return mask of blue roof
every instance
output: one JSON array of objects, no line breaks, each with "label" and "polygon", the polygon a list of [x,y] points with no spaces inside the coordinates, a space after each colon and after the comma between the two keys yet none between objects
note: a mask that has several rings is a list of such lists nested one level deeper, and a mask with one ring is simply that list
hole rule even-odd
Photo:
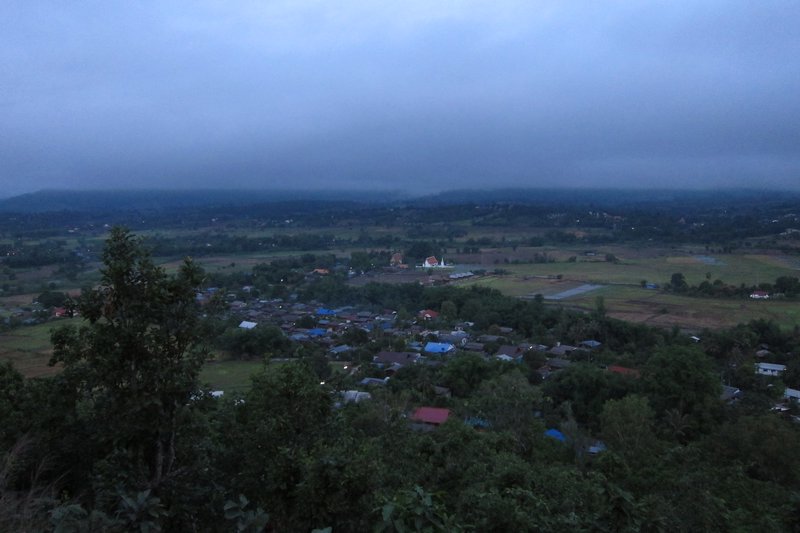
[{"label": "blue roof", "polygon": [[491,423],[485,419],[480,417],[467,417],[464,423],[474,428],[487,429],[491,427]]},{"label": "blue roof", "polygon": [[326,330],[319,328],[314,328],[309,330],[308,330],[307,334],[311,336],[321,336],[325,335],[326,331]]},{"label": "blue roof", "polygon": [[441,343],[429,342],[424,346],[424,351],[431,353],[446,353],[454,349],[454,345],[447,343]]},{"label": "blue roof", "polygon": [[545,436],[555,439],[561,442],[566,442],[566,437],[563,433],[556,429],[552,428],[551,429],[547,429],[544,433]]},{"label": "blue roof", "polygon": [[328,316],[333,315],[335,314],[333,310],[321,307],[316,310],[316,314],[319,315]]}]

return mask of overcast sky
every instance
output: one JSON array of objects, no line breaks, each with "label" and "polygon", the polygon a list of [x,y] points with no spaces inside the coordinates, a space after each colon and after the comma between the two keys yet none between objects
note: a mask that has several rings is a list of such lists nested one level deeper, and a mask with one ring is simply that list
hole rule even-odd
[{"label": "overcast sky", "polygon": [[0,197],[46,188],[388,188],[414,192],[509,186],[759,187],[800,188],[800,4],[793,0],[545,1],[449,1],[445,0],[363,1],[68,1],[9,0],[0,5]]}]

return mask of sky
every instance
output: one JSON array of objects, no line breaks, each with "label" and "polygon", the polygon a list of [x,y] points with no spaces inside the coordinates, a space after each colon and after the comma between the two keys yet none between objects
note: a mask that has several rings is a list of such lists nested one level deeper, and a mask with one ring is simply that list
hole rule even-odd
[{"label": "sky", "polygon": [[800,188],[800,4],[791,0],[545,1],[405,0],[401,2],[340,0],[176,1],[64,1],[13,0],[0,3],[0,197],[44,189],[210,188],[403,190],[421,194],[451,189],[511,187]]}]

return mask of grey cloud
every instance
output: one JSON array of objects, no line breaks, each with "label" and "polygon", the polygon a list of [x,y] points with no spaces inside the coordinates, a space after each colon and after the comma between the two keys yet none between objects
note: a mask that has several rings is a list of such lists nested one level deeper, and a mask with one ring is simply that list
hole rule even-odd
[{"label": "grey cloud", "polygon": [[494,185],[753,186],[798,188],[800,181],[800,53],[800,11],[783,2],[466,2],[445,4],[411,1],[401,7],[351,1],[340,3],[296,2],[196,3],[191,9],[177,3],[9,3],[0,8],[0,184],[6,194],[48,187],[284,187],[344,187],[432,189]]}]

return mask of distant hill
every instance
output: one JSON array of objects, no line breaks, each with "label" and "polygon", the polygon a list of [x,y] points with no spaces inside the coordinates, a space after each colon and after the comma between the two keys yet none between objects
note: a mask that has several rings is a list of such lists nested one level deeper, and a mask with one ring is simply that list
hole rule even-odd
[{"label": "distant hill", "polygon": [[410,200],[409,204],[425,206],[465,204],[493,204],[500,203],[538,205],[571,205],[611,207],[621,205],[627,206],[678,203],[685,205],[717,204],[721,202],[734,204],[747,203],[791,201],[800,200],[800,193],[781,191],[741,189],[707,190],[633,189],[594,189],[590,188],[576,189],[557,188],[545,189],[508,188],[510,189],[468,189],[447,191]]},{"label": "distant hill", "polygon": [[425,196],[414,196],[400,191],[268,190],[85,190],[45,190],[0,200],[0,213],[33,213],[69,212],[95,215],[100,214],[131,212],[155,212],[173,209],[212,208],[236,208],[236,212],[245,212],[247,206],[260,206],[271,203],[274,210],[280,204],[288,214],[293,209],[312,211],[326,206],[344,208],[363,206],[400,205],[419,207],[472,204],[481,205],[500,204],[549,205],[613,208],[619,206],[651,208],[656,205],[671,205],[694,206],[715,205],[758,207],[760,205],[800,201],[800,192],[756,190],[652,190],[584,189],[469,189],[448,191]]},{"label": "distant hill", "polygon": [[0,200],[0,212],[37,213],[66,211],[92,213],[99,213],[121,211],[155,211],[173,208],[186,208],[206,206],[228,206],[288,202],[340,202],[381,203],[397,200],[406,197],[402,193],[386,191],[374,192],[318,190],[314,191],[298,191],[284,190],[278,191],[256,190],[59,190],[44,190]]}]

